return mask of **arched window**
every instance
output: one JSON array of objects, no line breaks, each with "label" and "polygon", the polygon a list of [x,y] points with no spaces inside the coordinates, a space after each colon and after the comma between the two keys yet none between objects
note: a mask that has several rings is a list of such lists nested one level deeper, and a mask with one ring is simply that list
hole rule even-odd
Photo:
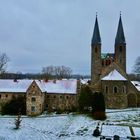
[{"label": "arched window", "polygon": [[110,65],[111,64],[111,60],[108,60],[108,64]]},{"label": "arched window", "polygon": [[126,86],[123,86],[122,89],[123,93],[126,93]]},{"label": "arched window", "polygon": [[106,67],[108,64],[108,60],[106,60]]},{"label": "arched window", "polygon": [[102,60],[102,66],[104,66],[104,60]]},{"label": "arched window", "polygon": [[119,50],[120,48],[120,52],[122,52],[122,46],[120,46]]},{"label": "arched window", "polygon": [[115,86],[113,89],[113,93],[117,93],[118,92],[118,88]]},{"label": "arched window", "polygon": [[105,86],[105,93],[108,93],[108,86]]},{"label": "arched window", "polygon": [[98,51],[98,48],[96,46],[95,48],[95,53],[99,52]]},{"label": "arched window", "polygon": [[120,59],[120,65],[122,63],[122,59]]}]

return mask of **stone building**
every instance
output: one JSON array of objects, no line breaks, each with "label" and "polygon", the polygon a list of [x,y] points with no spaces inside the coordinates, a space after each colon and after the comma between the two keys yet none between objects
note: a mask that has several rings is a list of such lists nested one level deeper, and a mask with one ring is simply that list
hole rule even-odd
[{"label": "stone building", "polygon": [[40,80],[0,80],[0,109],[1,111],[1,106],[5,103],[9,101],[14,97],[12,96],[24,96],[26,99],[26,113],[31,116],[34,115],[38,115],[42,113],[45,110],[55,111],[56,110],[69,111],[75,108],[77,108],[78,102],[77,104],[77,99],[78,87],[77,80],[50,80],[46,81]]},{"label": "stone building", "polygon": [[115,41],[114,49],[114,53],[102,53],[101,50],[102,49],[101,40],[98,22],[97,15],[96,17],[93,35],[91,43],[91,86],[94,92],[99,91],[103,93],[105,99],[106,107],[109,108],[120,108],[135,107],[140,106],[140,82],[132,81],[130,81],[127,75],[126,70],[126,44],[123,27],[122,22],[121,15],[120,15],[118,27],[116,36]]}]

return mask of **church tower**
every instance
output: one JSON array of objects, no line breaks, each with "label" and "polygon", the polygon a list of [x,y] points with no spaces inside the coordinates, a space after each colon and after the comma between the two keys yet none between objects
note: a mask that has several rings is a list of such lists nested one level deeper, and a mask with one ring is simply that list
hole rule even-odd
[{"label": "church tower", "polygon": [[121,16],[121,13],[120,16],[118,27],[116,36],[115,41],[115,61],[126,73],[126,45],[124,33],[123,28]]},{"label": "church tower", "polygon": [[93,84],[97,82],[100,78],[101,72],[101,41],[99,28],[98,23],[97,15],[96,14],[95,24],[92,38],[91,45],[91,83]]}]

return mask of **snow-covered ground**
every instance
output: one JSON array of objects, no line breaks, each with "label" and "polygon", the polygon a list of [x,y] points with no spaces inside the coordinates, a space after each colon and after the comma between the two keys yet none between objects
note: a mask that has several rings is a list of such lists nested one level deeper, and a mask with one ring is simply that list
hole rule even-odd
[{"label": "snow-covered ground", "polygon": [[107,110],[107,118],[108,119],[103,122],[94,120],[85,115],[72,115],[72,114],[59,116],[55,115],[51,116],[47,115],[39,116],[41,117],[30,118],[23,116],[22,115],[22,120],[20,129],[16,130],[14,129],[15,125],[14,124],[15,118],[10,116],[0,116],[0,140],[98,140],[101,138],[96,138],[92,136],[93,131],[96,127],[99,122],[100,124],[104,123],[103,127],[102,128],[102,135],[109,136],[120,135],[118,136],[123,137],[132,136],[130,130],[129,126],[132,126],[132,128],[135,134],[135,136],[140,137],[140,109],[136,109],[134,110],[124,110],[120,112],[119,111],[121,110]]}]

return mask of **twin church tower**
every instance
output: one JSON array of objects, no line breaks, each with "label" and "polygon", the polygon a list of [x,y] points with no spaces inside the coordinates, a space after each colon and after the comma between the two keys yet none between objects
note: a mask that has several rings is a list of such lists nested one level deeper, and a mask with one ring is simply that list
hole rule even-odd
[{"label": "twin church tower", "polygon": [[95,24],[94,29],[91,44],[91,83],[94,84],[98,81],[99,81],[101,76],[105,70],[110,64],[114,62],[115,63],[125,72],[126,72],[126,43],[124,33],[122,22],[121,15],[120,15],[118,27],[116,36],[115,40],[114,49],[114,53],[101,53],[101,48],[102,46],[101,41],[100,32],[99,28],[97,14],[96,16]]}]

